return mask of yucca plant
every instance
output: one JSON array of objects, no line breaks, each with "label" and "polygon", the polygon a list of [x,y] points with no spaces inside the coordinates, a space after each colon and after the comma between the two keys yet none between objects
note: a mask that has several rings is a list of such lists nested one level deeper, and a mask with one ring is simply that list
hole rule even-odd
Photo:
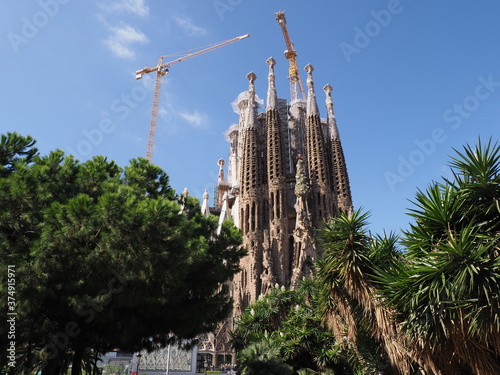
[{"label": "yucca plant", "polygon": [[500,260],[499,256],[500,224],[500,147],[490,141],[484,146],[479,140],[477,147],[466,146],[450,162],[454,178],[440,183],[433,183],[425,192],[419,191],[410,214],[416,220],[404,235],[402,243],[407,249],[407,261],[392,272],[381,272],[381,280],[385,281],[384,295],[396,309],[411,348],[423,369],[427,374],[500,374]]},{"label": "yucca plant", "polygon": [[317,275],[320,283],[323,287],[323,296],[320,304],[323,315],[340,343],[347,350],[353,353],[351,361],[354,367],[359,367],[368,372],[376,371],[380,366],[373,358],[373,353],[379,353],[379,346],[383,348],[389,362],[387,372],[398,373],[407,373],[410,369],[410,358],[393,317],[393,313],[377,290],[374,275],[378,268],[391,268],[399,256],[395,247],[396,239],[394,235],[372,238],[367,234],[368,214],[356,209],[351,215],[342,214],[326,223],[320,233],[322,251],[318,265]]},{"label": "yucca plant", "polygon": [[279,357],[295,370],[306,369],[317,372],[324,371],[328,369],[343,368],[345,360],[339,346],[332,333],[326,329],[315,308],[316,304],[318,286],[314,279],[300,281],[297,289],[290,290],[280,287],[272,288],[267,295],[261,297],[247,308],[237,321],[237,328],[232,334],[233,346],[239,354],[248,353],[251,347],[255,349],[264,343],[268,344],[279,351]]},{"label": "yucca plant", "polygon": [[293,372],[292,367],[284,362],[281,358],[279,348],[269,339],[265,339],[251,344],[246,347],[239,353],[238,358],[240,373],[243,375],[291,375]]}]

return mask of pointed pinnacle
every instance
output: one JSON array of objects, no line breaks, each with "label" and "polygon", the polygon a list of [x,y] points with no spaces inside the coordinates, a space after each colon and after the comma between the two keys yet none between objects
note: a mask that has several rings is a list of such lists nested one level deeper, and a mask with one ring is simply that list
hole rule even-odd
[{"label": "pointed pinnacle", "polygon": [[248,103],[247,122],[246,126],[253,127],[254,127],[256,123],[255,118],[255,89],[254,82],[257,77],[256,76],[253,72],[251,72],[247,74],[247,78],[249,81],[249,90]]},{"label": "pointed pinnacle", "polygon": [[323,90],[326,94],[326,102],[327,106],[331,104],[333,105],[333,100],[331,94],[333,90],[332,86],[330,84],[326,84],[323,88]]},{"label": "pointed pinnacle", "polygon": [[277,97],[276,92],[275,83],[274,66],[276,62],[271,56],[266,62],[269,66],[268,85],[267,106],[267,110],[276,108]]},{"label": "pointed pinnacle", "polygon": [[312,65],[310,64],[308,64],[304,69],[306,70],[308,74],[307,83],[308,87],[312,87],[310,86],[314,84],[313,83],[312,73],[314,69]]},{"label": "pointed pinnacle", "polygon": [[333,90],[330,84],[328,84],[323,87],[323,89],[326,94],[326,98],[325,102],[327,107],[328,115],[328,122],[330,130],[331,136],[334,138],[339,138],[339,133],[335,117],[333,105],[333,100],[331,94]]},{"label": "pointed pinnacle", "polygon": [[311,115],[318,115],[319,113],[314,90],[314,82],[313,80],[312,73],[314,69],[312,65],[308,64],[304,69],[307,71],[308,75],[307,82],[308,90],[307,107],[306,112],[308,116]]},{"label": "pointed pinnacle", "polygon": [[329,96],[331,96],[331,93],[333,90],[332,86],[330,84],[326,84],[323,88],[323,91]]},{"label": "pointed pinnacle", "polygon": [[246,77],[249,81],[249,91],[254,92],[254,82],[257,77],[256,76],[253,72],[249,72]]}]

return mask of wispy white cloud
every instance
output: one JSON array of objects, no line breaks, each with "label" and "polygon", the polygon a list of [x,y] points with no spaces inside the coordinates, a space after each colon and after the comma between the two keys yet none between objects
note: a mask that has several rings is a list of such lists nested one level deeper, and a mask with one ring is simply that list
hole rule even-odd
[{"label": "wispy white cloud", "polygon": [[149,13],[149,7],[145,3],[146,0],[121,0],[123,1],[114,2],[110,4],[105,4],[101,5],[101,9],[110,12],[117,12],[130,13],[141,16],[147,16]]},{"label": "wispy white cloud", "polygon": [[108,35],[103,41],[110,51],[117,56],[123,58],[131,58],[135,56],[133,45],[148,42],[148,39],[144,33],[135,27],[121,22],[116,22],[116,18],[125,12],[135,16],[146,17],[149,13],[149,9],[146,4],[146,0],[114,0],[112,2],[100,5],[101,12],[96,17],[105,25],[108,31]]},{"label": "wispy white cloud", "polygon": [[206,29],[195,24],[194,23],[189,17],[182,16],[178,16],[173,18],[187,36],[200,36],[208,34]]},{"label": "wispy white cloud", "polygon": [[178,115],[188,123],[195,128],[208,128],[208,116],[204,113],[202,113],[197,110],[194,110],[196,111],[190,113],[190,112],[183,111],[178,113]]},{"label": "wispy white cloud", "polygon": [[135,51],[131,47],[132,44],[140,43],[144,43],[148,42],[148,38],[139,30],[129,25],[125,24],[117,27],[107,25],[109,29],[110,34],[106,40],[104,40],[104,44],[116,55],[123,58],[130,58],[135,56]]}]

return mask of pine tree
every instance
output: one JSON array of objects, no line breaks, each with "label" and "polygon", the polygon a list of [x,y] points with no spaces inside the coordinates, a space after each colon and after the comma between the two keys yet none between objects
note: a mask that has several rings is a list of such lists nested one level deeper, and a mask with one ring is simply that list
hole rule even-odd
[{"label": "pine tree", "polygon": [[[2,282],[0,294],[6,296],[6,266],[16,266],[16,323],[17,373],[41,370],[43,375],[57,375],[72,363],[72,374],[79,375],[83,366],[88,365],[97,354],[116,348],[133,351],[161,346],[178,339],[189,339],[211,330],[228,315],[231,308],[231,300],[225,283],[238,271],[239,260],[243,253],[240,233],[227,221],[219,236],[214,235],[217,224],[216,218],[202,216],[197,198],[177,196],[169,185],[167,173],[143,159],[132,160],[124,170],[104,157],[96,157],[82,164],[58,149],[45,156],[38,155],[32,138],[9,134],[2,138],[0,153],[3,169],[0,179],[0,242]],[[5,340],[7,326],[1,322],[1,340]]]}]

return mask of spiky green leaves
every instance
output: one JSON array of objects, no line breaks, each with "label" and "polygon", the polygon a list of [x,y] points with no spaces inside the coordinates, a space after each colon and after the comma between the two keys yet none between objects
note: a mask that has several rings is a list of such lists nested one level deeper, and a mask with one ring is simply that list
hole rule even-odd
[{"label": "spiky green leaves", "polygon": [[316,302],[318,286],[313,280],[303,280],[296,290],[287,290],[278,286],[272,289],[266,296],[262,296],[247,309],[239,318],[237,322],[237,329],[233,334],[233,345],[240,354],[240,361],[244,361],[254,351],[263,347],[268,348],[269,353],[276,353],[270,358],[280,358],[296,369],[307,368],[318,370],[329,368],[342,361],[339,345],[335,342],[333,334],[326,330],[316,309]]},{"label": "spiky green leaves", "polygon": [[475,373],[496,373],[500,371],[498,364],[500,357],[500,262],[499,255],[500,211],[498,205],[500,194],[500,147],[490,141],[485,146],[479,141],[476,147],[467,146],[452,159],[451,165],[454,179],[432,184],[425,192],[418,191],[415,202],[416,208],[409,214],[415,218],[415,222],[405,236],[402,243],[407,247],[408,262],[400,267],[393,273],[385,273],[385,295],[398,312],[405,331],[410,337],[417,352],[424,358],[432,358],[444,372],[455,373],[465,366]]}]

